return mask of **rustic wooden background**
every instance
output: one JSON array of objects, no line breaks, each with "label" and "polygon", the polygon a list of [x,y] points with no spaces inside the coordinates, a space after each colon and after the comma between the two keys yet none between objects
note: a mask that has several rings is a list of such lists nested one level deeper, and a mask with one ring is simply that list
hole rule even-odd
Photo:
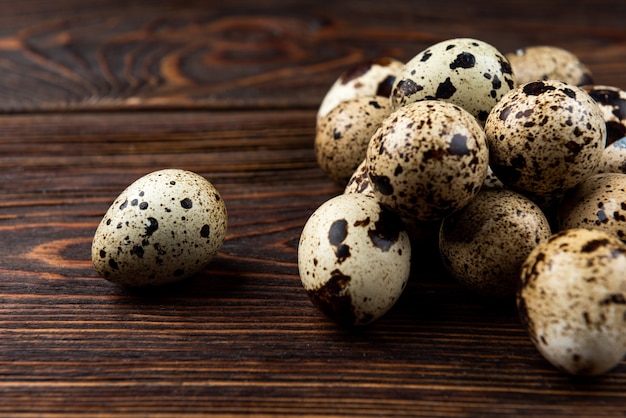
[{"label": "rustic wooden background", "polygon": [[[545,44],[563,47],[577,54],[591,68],[597,83],[626,88],[626,2],[616,1],[389,1],[233,1],[1,0],[0,13],[0,414],[7,416],[197,416],[209,413],[238,416],[551,416],[624,416],[626,412],[626,364],[597,379],[573,379],[557,371],[540,356],[520,326],[511,300],[494,305],[477,299],[457,286],[441,270],[430,248],[416,251],[413,276],[405,294],[390,313],[368,329],[353,331],[337,328],[313,307],[298,281],[296,251],[300,231],[309,215],[325,200],[341,192],[316,167],[312,145],[317,107],[329,86],[344,69],[364,59],[388,55],[405,61],[432,43],[457,36],[481,38],[506,52],[528,45]],[[185,283],[149,292],[129,291],[97,277],[90,261],[90,243],[98,221],[119,192],[141,175],[167,166],[193,170],[207,177],[220,190],[229,210],[230,226],[222,251],[209,267]]]}]

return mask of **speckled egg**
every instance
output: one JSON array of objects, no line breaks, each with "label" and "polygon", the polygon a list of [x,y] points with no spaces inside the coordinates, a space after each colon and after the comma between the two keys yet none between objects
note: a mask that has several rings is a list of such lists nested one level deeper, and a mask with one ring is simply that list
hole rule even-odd
[{"label": "speckled egg", "polygon": [[522,266],[521,284],[517,297],[517,305],[521,320],[535,345],[543,356],[557,368],[574,375],[596,375],[604,373],[616,366],[623,358],[626,352],[626,247],[619,239],[603,231],[582,229],[570,229],[556,234],[539,244],[531,253]]},{"label": "speckled egg", "polygon": [[521,265],[537,244],[548,238],[552,234],[548,221],[539,207],[527,198],[513,191],[501,188],[482,189],[468,205],[443,219],[439,237],[439,248],[445,266],[450,274],[464,286],[482,296],[489,297],[508,297],[514,295],[518,285]]},{"label": "speckled egg", "polygon": [[438,99],[448,101],[462,107],[479,120],[481,124],[485,121],[490,111],[503,95],[516,86],[510,65],[505,56],[492,46],[482,41],[469,38],[458,38],[444,41],[431,46],[418,54],[408,62],[396,78],[390,97],[393,109],[413,102],[426,99]]},{"label": "speckled egg", "polygon": [[461,107],[445,101],[429,100],[412,103],[398,109],[387,118],[371,139],[366,154],[367,168],[377,199],[405,218],[427,221],[440,219],[467,204],[481,187],[487,174],[489,153],[483,129],[472,115]]},{"label": "speckled egg", "polygon": [[523,193],[540,197],[557,195],[574,186],[595,171],[601,160],[605,144],[606,126],[598,106],[590,96],[578,87],[556,80],[530,82],[520,86],[506,94],[493,109],[486,122],[485,128],[490,150],[490,165],[495,174],[506,186]]},{"label": "speckled egg", "polygon": [[485,188],[498,188],[505,187],[503,183],[499,180],[489,165],[486,177],[484,181],[483,186]]},{"label": "speckled egg", "polygon": [[317,163],[329,178],[338,185],[345,186],[356,169],[365,157],[368,144],[373,134],[383,121],[391,112],[388,99],[374,96],[364,96],[341,102],[326,115],[321,118],[318,124],[314,145]]},{"label": "speckled egg", "polygon": [[387,57],[382,57],[363,61],[345,70],[331,86],[323,98],[317,113],[317,120],[319,120],[341,102],[350,99],[363,96],[379,96],[387,98],[389,97],[393,83],[398,72],[404,67],[404,63],[396,59]]},{"label": "speckled egg", "polygon": [[344,190],[344,194],[351,193],[360,193],[368,195],[375,197],[374,190],[373,186],[369,178],[369,174],[367,168],[366,160],[364,159],[359,165],[350,178]]},{"label": "speckled egg", "polygon": [[109,281],[122,285],[133,286],[159,285],[179,281],[196,273],[206,266],[216,254],[224,241],[227,227],[227,214],[225,204],[217,190],[208,180],[196,173],[178,169],[165,169],[150,173],[138,179],[124,190],[106,212],[95,232],[92,244],[92,261],[98,274]]},{"label": "speckled egg", "polygon": [[606,123],[607,133],[607,137],[606,144],[607,146],[626,136],[626,91],[616,87],[600,85],[587,85],[580,87],[586,92],[595,100],[599,107]]},{"label": "speckled egg", "polygon": [[509,61],[518,84],[524,84],[530,82],[542,80],[559,80],[577,86],[593,84],[593,78],[590,70],[576,55],[569,51],[558,47],[547,45],[538,45],[519,49],[506,55]]},{"label": "speckled egg", "polygon": [[400,218],[382,205],[372,197],[358,193],[337,195],[320,206],[307,221],[302,232],[298,249],[298,268],[302,283],[314,304],[323,312],[339,324],[346,325],[366,325],[378,319],[391,309],[405,288],[410,272],[411,247],[408,235]]},{"label": "speckled egg", "polygon": [[626,137],[623,137],[605,148],[599,165],[597,171],[601,173],[621,173],[626,174]]},{"label": "speckled egg", "polygon": [[560,229],[580,228],[599,229],[617,236],[621,241],[626,241],[626,174],[618,173],[604,173],[590,176],[565,194],[558,208],[558,217]]}]

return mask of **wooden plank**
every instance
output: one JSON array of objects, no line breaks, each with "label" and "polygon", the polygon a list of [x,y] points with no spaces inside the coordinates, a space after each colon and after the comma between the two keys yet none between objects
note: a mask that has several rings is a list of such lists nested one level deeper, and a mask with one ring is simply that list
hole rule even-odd
[{"label": "wooden plank", "polygon": [[[626,364],[597,380],[572,380],[542,360],[519,323],[512,301],[491,305],[468,294],[444,274],[432,248],[417,251],[410,285],[392,312],[368,329],[353,331],[337,328],[314,308],[300,284],[297,272],[296,248],[300,230],[308,216],[321,202],[340,192],[315,165],[312,144],[315,112],[169,112],[0,116],[0,240],[2,247],[0,266],[0,416],[72,416],[80,414],[198,416],[208,412],[229,416],[326,415],[377,416],[619,416],[625,404]],[[217,258],[197,276],[181,284],[149,292],[126,290],[97,277],[90,263],[90,241],[96,226],[109,204],[126,185],[144,173],[167,165],[194,170],[211,179],[221,192],[229,210],[230,226],[225,244]]]},{"label": "wooden plank", "polygon": [[598,83],[626,87],[622,64],[626,59],[626,37],[623,21],[626,4],[607,0],[596,2],[553,2],[523,1],[491,2],[482,7],[473,6],[463,0],[422,4],[395,0],[388,1],[332,2],[321,7],[318,2],[237,1],[212,3],[163,1],[153,2],[94,1],[88,3],[67,0],[59,2],[1,2],[0,10],[0,112],[163,108],[316,108],[326,90],[344,69],[365,59],[386,56],[407,60],[430,44],[452,37],[466,36],[479,38],[506,52],[528,45],[547,44],[568,48],[590,66]]}]

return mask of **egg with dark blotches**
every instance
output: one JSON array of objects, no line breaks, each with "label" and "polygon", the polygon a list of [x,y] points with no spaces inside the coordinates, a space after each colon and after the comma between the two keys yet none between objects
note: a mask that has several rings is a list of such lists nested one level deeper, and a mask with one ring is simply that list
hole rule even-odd
[{"label": "egg with dark blotches", "polygon": [[573,53],[565,49],[559,47],[547,45],[538,45],[521,48],[513,52],[505,54],[509,61],[518,84],[522,84],[542,80],[558,80],[566,82],[573,85],[581,86],[593,83],[593,77],[589,68]]},{"label": "egg with dark blotches", "polygon": [[317,121],[327,114],[335,107],[343,101],[364,96],[377,96],[388,98],[397,73],[403,68],[404,63],[396,59],[388,57],[377,58],[365,60],[354,65],[344,71],[331,86],[323,98],[318,109],[317,117]]},{"label": "egg with dark blotches", "polygon": [[314,142],[314,148],[318,165],[331,180],[337,184],[345,187],[354,172],[365,157],[367,146],[373,134],[381,123],[391,112],[388,99],[372,96],[365,96],[344,101],[339,104],[327,114],[321,118],[317,126]]},{"label": "egg with dark blotches", "polygon": [[548,238],[551,234],[550,225],[540,208],[529,199],[513,191],[501,188],[483,189],[465,207],[443,219],[439,237],[439,249],[446,268],[453,277],[467,288],[482,296],[489,297],[506,297],[513,296],[517,288],[522,263],[537,244]]},{"label": "egg with dark blotches", "polygon": [[568,229],[552,236],[535,247],[522,266],[521,283],[517,295],[517,303],[520,319],[540,353],[551,363],[562,371],[575,375],[597,375],[608,372],[620,363],[626,353],[626,262],[626,246],[615,236],[599,230],[577,229]]},{"label": "egg with dark blotches", "polygon": [[428,100],[411,103],[398,109],[385,119],[370,141],[366,155],[368,173],[377,199],[405,218],[427,221],[438,220],[467,204],[483,185],[488,169],[489,152],[483,128],[471,114],[457,105],[445,101]]},{"label": "egg with dark blotches", "polygon": [[197,273],[210,262],[220,249],[225,237],[227,226],[227,213],[225,204],[216,188],[204,177],[196,173],[179,169],[164,169],[147,174],[129,185],[115,200],[103,217],[94,234],[92,245],[92,260],[96,271],[103,278],[117,284],[137,287],[141,286],[158,285],[180,281]]},{"label": "egg with dark blotches", "polygon": [[491,169],[504,185],[521,193],[541,197],[557,195],[574,186],[588,176],[594,173],[601,160],[605,146],[606,126],[598,106],[590,96],[578,87],[556,80],[530,82],[520,86],[506,94],[492,110],[485,124],[485,130],[489,144]]},{"label": "egg with dark blotches", "polygon": [[580,87],[592,97],[599,107],[605,120],[607,132],[606,146],[610,145],[620,139],[626,137],[626,91],[617,87],[602,85],[588,85]]},{"label": "egg with dark blotches", "polygon": [[307,221],[302,231],[298,247],[298,268],[302,284],[314,305],[340,325],[366,325],[378,319],[391,309],[403,292],[409,278],[411,259],[411,246],[408,235],[400,218],[372,197],[357,192],[335,196],[317,208]]},{"label": "egg with dark blotches", "polygon": [[397,76],[390,97],[393,109],[417,101],[431,99],[438,99],[453,103],[465,109],[483,124],[492,108],[506,92],[515,87],[515,82],[510,65],[506,57],[494,47],[486,42],[470,38],[456,38],[437,43],[425,49],[405,64],[404,68]]},{"label": "egg with dark blotches", "polygon": [[557,217],[560,229],[582,228],[599,229],[617,236],[621,241],[626,241],[626,174],[618,173],[603,173],[590,176],[565,194],[558,207]]}]

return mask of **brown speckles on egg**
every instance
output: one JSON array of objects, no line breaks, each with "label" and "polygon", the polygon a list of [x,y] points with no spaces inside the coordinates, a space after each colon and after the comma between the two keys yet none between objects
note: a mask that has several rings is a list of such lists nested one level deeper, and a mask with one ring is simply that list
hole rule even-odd
[{"label": "brown speckles on egg", "polygon": [[380,98],[388,98],[397,73],[403,68],[404,63],[395,59],[386,57],[382,57],[377,59],[369,60],[358,63],[344,71],[330,88],[322,100],[316,118],[318,122],[334,108],[342,102],[359,97],[368,96],[377,96]]},{"label": "brown speckles on egg", "polygon": [[[181,280],[197,272],[211,260],[220,248],[225,236],[227,224],[226,208],[222,201],[214,198],[217,193],[213,185],[200,175],[183,170],[169,169],[150,173],[137,180],[121,193],[109,209],[95,232],[92,247],[92,261],[97,272],[109,281],[130,286],[157,285]],[[181,202],[179,206],[168,206],[173,201]],[[197,235],[188,233],[193,230],[200,231]],[[195,196],[193,201],[187,194]]]},{"label": "brown speckles on egg", "polygon": [[341,186],[345,186],[356,169],[365,157],[367,145],[371,137],[381,123],[391,112],[388,101],[372,96],[367,96],[347,100],[341,103],[319,121],[314,142],[314,148],[318,164],[329,178]]},{"label": "brown speckles on egg", "polygon": [[549,196],[559,194],[572,187],[594,172],[601,160],[606,132],[604,122],[597,106],[590,97],[577,87],[555,80],[529,82],[507,93],[492,110],[485,124],[485,129],[490,148],[490,165],[497,177],[508,187],[533,196]]},{"label": "brown speckles on egg", "polygon": [[624,278],[626,267],[626,247],[620,240],[604,231],[574,228],[557,233],[535,247],[522,266],[521,283],[517,296],[518,311],[522,322],[536,346],[546,359],[558,368],[572,374],[595,375],[607,372],[621,361],[626,351],[626,334],[624,328],[626,289]]},{"label": "brown speckles on egg", "polygon": [[518,84],[523,84],[540,80],[556,80],[563,81],[570,84],[580,86],[587,84],[592,84],[592,74],[588,67],[575,55],[571,52],[564,49],[552,46],[530,46],[528,47],[519,49],[514,52],[506,54]]},{"label": "brown speckles on egg", "polygon": [[606,123],[607,133],[606,145],[608,146],[626,136],[626,91],[616,87],[600,85],[588,85],[580,87],[592,97],[599,107]]},{"label": "brown speckles on egg", "polygon": [[626,174],[618,173],[603,173],[590,176],[574,188],[566,193],[558,208],[558,221],[561,229],[578,228],[584,228],[599,229],[616,236],[623,241],[626,241]]},{"label": "brown speckles on egg", "polygon": [[363,325],[378,319],[391,308],[405,287],[410,269],[410,241],[402,222],[396,215],[383,208],[375,198],[361,193],[349,193],[334,197],[320,206],[306,222],[301,235],[298,248],[298,268],[303,286],[316,306],[338,323],[349,325]]},{"label": "brown speckles on egg", "polygon": [[471,38],[460,38],[440,42],[419,53],[405,65],[404,69],[397,75],[395,84],[390,97],[394,109],[416,101],[432,99],[446,100],[465,109],[483,123],[492,108],[505,93],[516,85],[506,57],[489,44]]},{"label": "brown speckles on egg", "polygon": [[367,171],[376,196],[379,200],[404,218],[428,221],[439,219],[467,204],[482,185],[488,169],[488,151],[484,132],[476,119],[463,109],[451,103],[442,101],[420,101],[402,107],[390,115],[382,124],[370,141],[366,156]]}]

